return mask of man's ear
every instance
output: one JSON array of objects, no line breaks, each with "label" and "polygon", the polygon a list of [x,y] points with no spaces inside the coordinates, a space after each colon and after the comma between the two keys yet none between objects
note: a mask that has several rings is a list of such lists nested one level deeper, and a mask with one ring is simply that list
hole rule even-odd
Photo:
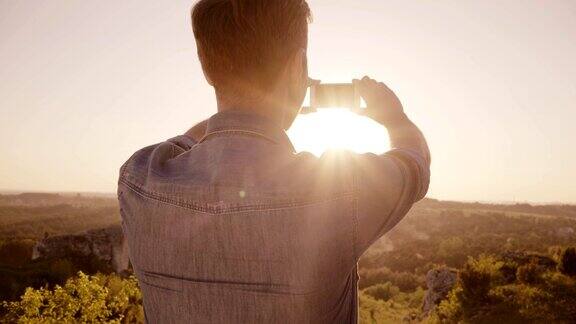
[{"label": "man's ear", "polygon": [[294,53],[290,59],[289,66],[289,70],[290,76],[292,80],[298,80],[303,79],[307,80],[308,75],[307,64],[307,54],[306,49],[300,48]]},{"label": "man's ear", "polygon": [[308,84],[308,73],[307,64],[306,49],[301,48],[290,57],[287,65],[285,75],[288,79],[286,80],[288,84],[287,91],[288,89],[288,96],[286,104],[284,107],[283,126],[286,130],[291,127],[291,126],[301,109],[302,102],[304,101]]},{"label": "man's ear", "polygon": [[289,60],[287,67],[286,74],[285,74],[288,79],[287,81],[289,85],[290,96],[293,101],[299,105],[301,104],[305,97],[308,86],[308,74],[307,57],[307,53],[305,48],[300,48],[292,54]]}]

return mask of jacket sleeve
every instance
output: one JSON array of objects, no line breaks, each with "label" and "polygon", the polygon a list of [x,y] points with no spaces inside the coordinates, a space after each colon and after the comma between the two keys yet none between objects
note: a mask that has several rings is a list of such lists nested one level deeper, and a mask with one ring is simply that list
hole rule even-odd
[{"label": "jacket sleeve", "polygon": [[397,224],[408,212],[414,203],[423,198],[427,192],[430,180],[430,156],[426,142],[417,127],[410,123],[408,129],[389,129],[390,137],[394,149],[382,155],[366,154],[357,156],[354,170],[354,180],[357,191],[357,197],[356,220],[357,224],[356,243],[357,259],[368,249],[368,247]]},{"label": "jacket sleeve", "polygon": [[191,137],[185,135],[181,135],[169,139],[163,142],[148,146],[137,151],[121,166],[119,176],[119,183],[124,182],[134,183],[139,182],[144,182],[151,169],[162,164],[171,159],[190,150],[196,143]]}]

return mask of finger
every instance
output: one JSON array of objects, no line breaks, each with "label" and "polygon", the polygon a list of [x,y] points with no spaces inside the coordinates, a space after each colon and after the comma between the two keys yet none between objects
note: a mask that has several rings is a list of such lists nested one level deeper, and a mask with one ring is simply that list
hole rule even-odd
[{"label": "finger", "polygon": [[355,85],[357,88],[360,95],[366,102],[369,106],[373,101],[373,98],[375,98],[375,86],[376,82],[367,76],[366,76],[359,80],[356,79],[352,81],[354,82],[355,80]]},{"label": "finger", "polygon": [[379,87],[388,91],[390,91],[389,87],[384,83],[383,82],[379,82],[378,85]]},{"label": "finger", "polygon": [[321,80],[314,79],[310,78],[308,78],[308,81],[307,86],[309,87],[317,85],[321,83]]},{"label": "finger", "polygon": [[364,86],[367,90],[368,91],[373,91],[378,87],[378,83],[375,80],[368,77],[364,77],[361,82],[365,85]]},{"label": "finger", "polygon": [[374,80],[367,76],[365,76],[360,80],[358,80],[358,84],[365,87],[369,87],[373,85]]},{"label": "finger", "polygon": [[357,87],[361,92],[365,90],[368,83],[366,82],[368,82],[366,78],[368,77],[365,77],[361,79],[353,79],[352,81],[353,85]]},{"label": "finger", "polygon": [[366,76],[361,79],[353,79],[353,83],[355,87],[356,86],[361,96],[364,96],[366,92],[367,77]]}]

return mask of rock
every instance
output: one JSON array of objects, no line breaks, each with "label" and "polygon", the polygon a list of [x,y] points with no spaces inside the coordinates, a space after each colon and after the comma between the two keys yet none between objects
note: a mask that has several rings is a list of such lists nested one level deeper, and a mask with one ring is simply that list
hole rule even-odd
[{"label": "rock", "polygon": [[442,300],[446,299],[447,296],[456,283],[457,279],[457,271],[444,267],[443,268],[431,269],[426,275],[426,282],[428,289],[424,298],[423,311],[424,316],[427,316]]},{"label": "rock", "polygon": [[118,273],[128,270],[129,266],[128,250],[127,243],[124,237],[122,229],[120,225],[115,225],[109,227],[87,231],[79,234],[47,237],[41,240],[34,246],[32,259],[65,258],[71,255],[90,258],[96,258],[105,263]]}]

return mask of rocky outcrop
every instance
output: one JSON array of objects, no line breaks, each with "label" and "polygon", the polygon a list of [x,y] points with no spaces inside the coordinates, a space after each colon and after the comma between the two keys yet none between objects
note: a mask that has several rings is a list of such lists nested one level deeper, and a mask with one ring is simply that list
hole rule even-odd
[{"label": "rocky outcrop", "polygon": [[426,282],[428,289],[424,298],[423,311],[423,315],[427,316],[441,301],[445,299],[450,291],[456,283],[457,279],[457,271],[444,267],[443,268],[431,269],[426,276]]},{"label": "rocky outcrop", "polygon": [[71,255],[89,258],[95,258],[109,265],[115,271],[120,273],[128,269],[129,265],[128,250],[127,243],[125,239],[120,225],[115,225],[109,227],[87,231],[79,234],[48,237],[41,240],[36,244],[33,250],[32,259],[65,258]]}]

